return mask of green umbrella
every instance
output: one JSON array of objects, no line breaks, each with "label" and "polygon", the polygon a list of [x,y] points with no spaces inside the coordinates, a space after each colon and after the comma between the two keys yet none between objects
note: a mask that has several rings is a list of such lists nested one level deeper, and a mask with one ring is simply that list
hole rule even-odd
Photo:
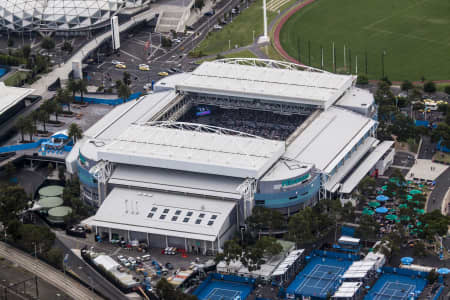
[{"label": "green umbrella", "polygon": [[383,187],[382,185],[382,190],[386,191],[388,188],[387,184],[386,186],[385,184]]},{"label": "green umbrella", "polygon": [[422,224],[423,223],[419,221],[415,224],[418,226],[421,226]]},{"label": "green umbrella", "polygon": [[406,215],[402,215],[401,217],[400,215],[400,220],[403,221],[410,221],[410,217]]},{"label": "green umbrella", "polygon": [[399,179],[397,178],[390,178],[389,181],[393,183],[398,183],[399,181]]},{"label": "green umbrella", "polygon": [[409,185],[413,183],[413,181],[409,181],[411,180],[407,181],[408,186]]},{"label": "green umbrella", "polygon": [[421,215],[425,214],[425,210],[423,209],[420,209],[416,210],[417,214],[421,214]]},{"label": "green umbrella", "polygon": [[401,204],[400,203],[399,208],[406,208],[409,206],[406,204]]},{"label": "green umbrella", "polygon": [[409,223],[408,228],[414,228],[414,225],[410,224]]},{"label": "green umbrella", "polygon": [[422,191],[415,189],[412,190],[408,193],[412,195],[418,194],[422,194]]},{"label": "green umbrella", "polygon": [[388,216],[387,214],[385,218],[388,220],[389,220],[393,221],[398,219],[397,215],[389,214]]},{"label": "green umbrella", "polygon": [[407,195],[406,198],[409,202],[411,200],[414,198],[410,195]]},{"label": "green umbrella", "polygon": [[383,194],[384,191],[382,190],[380,190],[376,193],[381,194]]},{"label": "green umbrella", "polygon": [[363,215],[367,215],[371,216],[374,215],[375,212],[367,208],[365,208],[362,213]]},{"label": "green umbrella", "polygon": [[390,208],[389,211],[392,212],[396,212],[396,209],[394,208]]},{"label": "green umbrella", "polygon": [[423,184],[419,184],[418,186],[419,188],[423,188],[425,186]]},{"label": "green umbrella", "polygon": [[381,204],[379,202],[375,201],[372,201],[368,203],[369,206],[373,208],[379,207]]}]

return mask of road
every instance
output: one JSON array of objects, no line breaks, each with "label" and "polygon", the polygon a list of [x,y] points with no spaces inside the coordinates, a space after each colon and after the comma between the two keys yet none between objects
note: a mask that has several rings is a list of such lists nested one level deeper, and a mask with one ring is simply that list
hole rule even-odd
[{"label": "road", "polygon": [[57,238],[55,241],[56,245],[66,253],[69,255],[67,265],[68,269],[70,269],[86,282],[88,284],[102,295],[108,299],[121,300],[127,300],[128,298],[117,288],[85,262],[85,261],[76,255],[70,249],[79,246],[76,248],[81,248],[80,245],[75,245],[74,239],[70,239],[70,237],[66,237],[63,232],[57,231],[59,232],[55,232]]},{"label": "road", "polygon": [[43,279],[63,291],[68,295],[75,299],[103,299],[76,281],[67,276],[65,276],[59,271],[41,261],[36,259],[29,255],[21,251],[2,242],[0,242],[0,255],[6,257],[11,261],[19,265],[23,268]]}]

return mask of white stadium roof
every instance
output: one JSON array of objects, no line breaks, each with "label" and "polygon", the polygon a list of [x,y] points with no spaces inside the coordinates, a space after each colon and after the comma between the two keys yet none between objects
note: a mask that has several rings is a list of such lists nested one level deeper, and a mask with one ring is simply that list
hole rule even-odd
[{"label": "white stadium roof", "polygon": [[156,234],[173,236],[183,238],[197,239],[211,241],[215,241],[225,223],[236,204],[234,201],[224,201],[184,195],[158,192],[154,191],[149,192],[136,190],[125,188],[114,188],[109,194],[98,210],[95,216],[84,221],[87,225]]},{"label": "white stadium roof", "polygon": [[[149,123],[147,124],[135,124],[130,126],[116,139],[98,150],[99,159],[117,163],[172,169],[235,177],[245,177],[259,178],[279,159],[285,150],[285,143],[283,142],[242,135],[223,134],[222,132],[208,132],[196,130],[184,130],[180,128],[172,128]],[[205,127],[197,124],[188,124],[200,128]],[[183,124],[169,122],[165,124]]]},{"label": "white stadium roof", "polygon": [[362,282],[343,282],[333,296],[333,298],[337,298],[352,299],[361,287],[362,286]]},{"label": "white stadium roof", "polygon": [[243,98],[268,100],[280,102],[298,103],[314,105],[327,108],[335,102],[352,84],[354,77],[349,75],[340,75],[324,72],[314,72],[289,69],[283,69],[271,68],[253,65],[232,64],[215,61],[217,62],[204,62],[184,81],[176,85],[177,90],[188,92],[192,92],[239,97]]},{"label": "white stadium roof", "polygon": [[315,167],[327,173],[331,172],[338,163],[353,147],[377,122],[369,118],[353,112],[335,107],[331,107],[320,113],[298,136],[288,147],[283,157],[302,162],[314,164]]},{"label": "white stadium roof", "polygon": [[186,194],[191,194],[202,195],[219,198],[236,199],[241,199],[241,194],[238,190],[239,185],[243,183],[243,178],[237,178],[207,174],[195,173],[187,171],[172,170],[157,168],[150,168],[138,166],[124,165],[118,165],[114,170],[109,180],[109,184],[124,186],[130,186],[154,190],[159,190],[176,192]]},{"label": "white stadium roof", "polygon": [[32,89],[7,86],[2,82],[0,82],[0,96],[1,94],[0,103],[0,115],[2,114],[19,102],[32,93],[34,90]]}]

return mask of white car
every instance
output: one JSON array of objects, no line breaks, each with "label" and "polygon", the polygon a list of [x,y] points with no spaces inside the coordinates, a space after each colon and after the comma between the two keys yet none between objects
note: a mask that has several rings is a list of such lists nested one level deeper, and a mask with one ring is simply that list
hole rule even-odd
[{"label": "white car", "polygon": [[114,65],[120,64],[124,64],[124,63],[117,60],[113,60],[110,62]]},{"label": "white car", "polygon": [[134,265],[138,262],[132,257],[129,257],[128,259],[128,263],[129,262],[133,265]]},{"label": "white car", "polygon": [[213,26],[213,29],[217,30],[221,30],[222,28],[223,27],[217,24]]},{"label": "white car", "polygon": [[177,39],[173,39],[172,42],[176,43],[180,43],[182,41],[180,39],[176,38]]}]

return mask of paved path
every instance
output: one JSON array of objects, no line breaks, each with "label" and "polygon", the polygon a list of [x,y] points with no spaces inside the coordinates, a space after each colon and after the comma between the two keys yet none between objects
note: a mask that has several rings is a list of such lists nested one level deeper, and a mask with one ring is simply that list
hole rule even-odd
[{"label": "paved path", "polygon": [[0,255],[6,257],[11,261],[19,265],[30,272],[45,280],[75,299],[102,299],[94,293],[74,280],[64,275],[59,271],[39,260],[38,260],[27,254],[0,241]]},{"label": "paved path", "polygon": [[446,168],[448,169],[440,175],[436,180],[436,184],[429,197],[427,202],[426,211],[430,212],[437,209],[441,211],[442,204],[445,200],[444,199],[447,192],[450,188],[450,168]]}]

